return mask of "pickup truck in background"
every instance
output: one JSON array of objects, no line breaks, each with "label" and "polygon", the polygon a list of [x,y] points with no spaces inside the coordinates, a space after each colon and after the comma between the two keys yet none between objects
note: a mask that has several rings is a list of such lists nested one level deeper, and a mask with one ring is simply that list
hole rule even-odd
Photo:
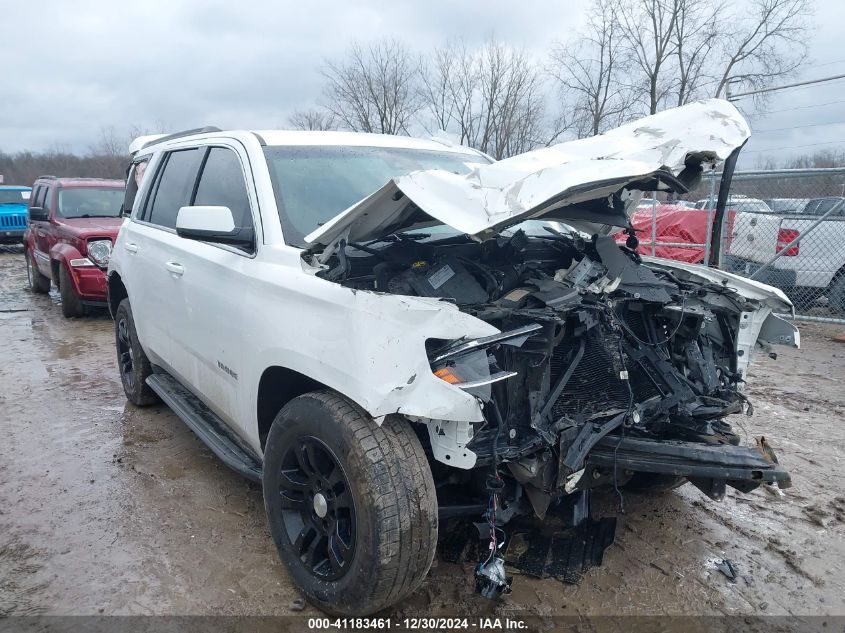
[{"label": "pickup truck in background", "polygon": [[744,211],[737,214],[730,234],[730,243],[726,251],[726,269],[750,276],[801,235],[801,241],[788,249],[755,279],[780,288],[789,296],[805,305],[825,295],[831,308],[840,315],[845,312],[845,205],[810,230],[815,222],[843,199],[838,196],[807,200],[798,212],[786,214]]}]

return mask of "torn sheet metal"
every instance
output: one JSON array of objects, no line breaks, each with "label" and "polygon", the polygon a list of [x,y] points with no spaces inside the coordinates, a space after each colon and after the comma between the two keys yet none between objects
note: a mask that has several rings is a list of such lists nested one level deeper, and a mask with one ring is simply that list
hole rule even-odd
[{"label": "torn sheet metal", "polygon": [[604,198],[632,183],[648,179],[668,168],[675,177],[687,166],[723,161],[750,136],[749,126],[737,109],[726,100],[711,99],[668,110],[625,125],[598,136],[563,143],[529,152],[488,165],[479,166],[465,176],[441,170],[421,170],[393,179],[367,198],[354,205],[306,237],[308,243],[327,245],[340,238],[356,241],[372,239],[397,230],[404,230],[420,223],[420,210],[435,220],[473,236],[486,236],[522,220],[546,216],[559,219],[582,220],[575,227],[593,233],[603,225],[623,226],[628,222],[625,213],[593,212],[575,208],[553,214],[555,210],[589,200]]}]

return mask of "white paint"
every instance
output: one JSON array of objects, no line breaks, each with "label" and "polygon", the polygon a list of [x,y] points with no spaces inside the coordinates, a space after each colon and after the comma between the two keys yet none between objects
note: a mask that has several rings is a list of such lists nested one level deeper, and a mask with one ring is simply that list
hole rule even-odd
[{"label": "white paint", "polygon": [[178,211],[176,223],[177,229],[207,231],[221,233],[228,233],[234,230],[235,224],[231,210],[224,206],[183,206]]}]

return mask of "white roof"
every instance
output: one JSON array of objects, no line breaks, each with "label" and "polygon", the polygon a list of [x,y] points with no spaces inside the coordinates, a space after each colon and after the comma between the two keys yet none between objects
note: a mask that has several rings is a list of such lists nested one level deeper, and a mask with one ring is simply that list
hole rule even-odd
[{"label": "white roof", "polygon": [[336,131],[266,130],[254,130],[265,142],[269,146],[314,145],[340,146],[381,147],[444,151],[449,151],[458,153],[479,154],[476,150],[471,148],[430,139],[424,139],[407,136]]},{"label": "white roof", "polygon": [[267,146],[342,146],[377,147],[440,151],[479,156],[485,156],[482,152],[469,147],[436,139],[425,139],[407,136],[336,131],[268,130],[224,130],[200,132],[171,139],[166,135],[162,134],[142,136],[135,139],[130,143],[130,154],[134,154],[146,145],[152,146],[161,139],[164,143],[171,140],[178,143],[197,138],[202,139],[227,138],[244,134],[254,134],[259,136]]}]

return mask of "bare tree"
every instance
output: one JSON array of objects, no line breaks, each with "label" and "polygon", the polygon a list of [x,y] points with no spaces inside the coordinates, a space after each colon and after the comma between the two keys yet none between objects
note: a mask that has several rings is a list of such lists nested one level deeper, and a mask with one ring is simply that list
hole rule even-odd
[{"label": "bare tree", "polygon": [[457,69],[462,53],[466,53],[463,44],[450,43],[443,47],[435,48],[430,55],[421,59],[419,72],[420,78],[420,97],[424,105],[423,109],[428,112],[432,120],[432,125],[423,124],[429,132],[449,129],[456,117],[455,85]]},{"label": "bare tree", "polygon": [[706,84],[713,80],[706,72],[711,61],[710,54],[719,43],[720,16],[724,16],[726,7],[725,2],[712,2],[708,0],[678,0],[677,7],[678,11],[674,27],[675,53],[677,64],[677,106],[683,105],[701,96]]},{"label": "bare tree", "polygon": [[482,50],[479,57],[480,121],[474,146],[498,159],[523,152],[541,143],[539,131],[543,114],[542,100],[540,96],[540,76],[535,63],[527,55],[524,49],[510,48],[491,38]]},{"label": "bare tree", "polygon": [[525,151],[547,142],[549,133],[545,119],[543,86],[538,64],[522,49],[508,47],[491,38],[480,50],[471,50],[462,42],[452,42],[434,51],[421,63],[420,96],[430,120],[426,128],[436,127],[454,133],[462,143],[482,150],[498,159]]},{"label": "bare tree", "polygon": [[300,130],[320,131],[333,130],[337,128],[334,115],[330,112],[326,110],[318,108],[309,108],[301,110],[295,110],[289,118],[288,123],[292,128]]},{"label": "bare tree", "polygon": [[626,44],[633,65],[640,73],[645,104],[650,114],[656,113],[664,100],[673,88],[674,80],[666,77],[675,73],[666,71],[676,53],[676,24],[682,0],[627,0],[618,4],[619,31]]},{"label": "bare tree", "polygon": [[626,119],[631,107],[631,93],[626,84],[624,75],[626,71],[625,57],[621,48],[614,2],[607,0],[596,0],[591,9],[591,15],[584,33],[574,41],[567,44],[557,43],[550,53],[550,60],[547,70],[559,85],[563,105],[560,121],[556,126],[559,131],[572,127],[579,138],[598,134]]},{"label": "bare tree", "polygon": [[715,96],[723,96],[729,81],[741,81],[755,88],[764,87],[771,84],[775,79],[790,75],[807,59],[808,20],[812,13],[808,0],[750,0],[750,10],[745,12],[745,16],[739,15],[723,20],[722,57],[720,64],[721,71],[717,77]]},{"label": "bare tree", "polygon": [[[471,51],[463,41],[453,41],[433,51],[431,55],[423,59],[420,68],[421,88],[420,93],[424,107],[429,113],[434,127],[455,133],[461,144],[475,146],[478,140],[478,130],[481,123],[480,110],[481,71],[478,51]],[[424,125],[431,132],[432,124]]]},{"label": "bare tree", "polygon": [[325,89],[326,108],[340,124],[354,131],[394,134],[407,134],[413,118],[421,106],[417,84],[417,66],[409,49],[403,44],[395,40],[378,42],[365,47],[358,43],[353,44],[344,60],[327,62],[322,72],[327,81]]}]

